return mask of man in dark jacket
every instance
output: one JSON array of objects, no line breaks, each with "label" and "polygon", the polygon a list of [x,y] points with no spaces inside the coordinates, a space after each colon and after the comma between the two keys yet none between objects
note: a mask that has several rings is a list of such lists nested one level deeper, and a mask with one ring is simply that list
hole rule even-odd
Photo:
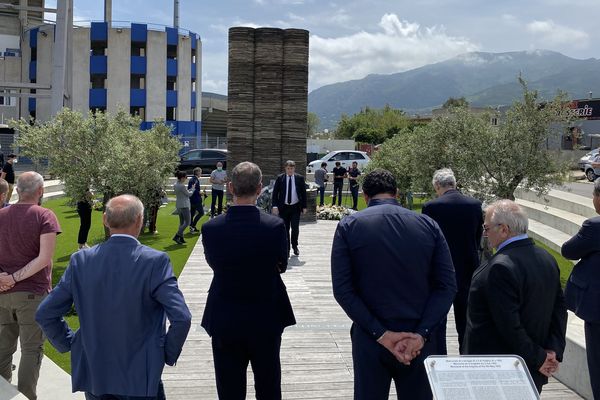
[{"label": "man in dark jacket", "polygon": [[[303,176],[295,173],[295,162],[289,159],[285,164],[285,168],[286,172],[278,176],[273,187],[272,202],[272,213],[279,216],[284,220],[288,238],[288,253],[291,246],[295,255],[299,255],[298,243],[300,215],[306,212],[307,206],[306,184]],[[290,236],[290,227],[291,229],[291,239]]]},{"label": "man in dark jacket", "polygon": [[[585,221],[577,234],[562,245],[561,252],[565,258],[574,260],[581,259],[575,267],[569,278],[565,291],[568,306],[577,316],[585,321],[585,338],[588,368],[594,398],[600,399],[600,239],[600,217],[594,217]],[[593,204],[596,211],[600,215],[600,178],[594,182],[593,199]]]},{"label": "man in dark jacket", "polygon": [[479,267],[473,275],[468,301],[467,322],[464,344],[464,353],[473,355],[488,354],[517,354],[525,360],[537,389],[541,393],[542,387],[557,369],[564,353],[567,316],[563,293],[561,288],[559,268],[555,260],[548,252],[534,244],[533,240],[527,237],[528,220],[524,212],[518,204],[509,200],[501,200],[490,205],[485,212],[484,235],[488,238],[490,245],[497,250],[487,263]]},{"label": "man in dark jacket", "polygon": [[206,260],[214,272],[201,324],[211,337],[218,395],[220,399],[244,399],[246,395],[246,372],[249,361],[253,369],[257,399],[281,400],[281,378],[280,355],[281,336],[285,327],[296,323],[285,286],[280,276],[287,268],[288,253],[285,226],[281,219],[262,212],[256,206],[256,200],[262,189],[262,175],[258,166],[248,161],[237,165],[232,171],[228,189],[233,195],[233,206],[228,209],[226,215],[213,219],[202,226],[202,238]]},{"label": "man in dark jacket", "polygon": [[[354,400],[388,400],[391,379],[395,381],[398,398],[415,400],[428,399],[432,397],[423,362],[424,358],[437,352],[436,336],[430,334],[447,315],[456,291],[455,277],[449,250],[443,235],[436,222],[430,218],[401,207],[395,198],[397,188],[395,179],[389,171],[377,169],[364,176],[363,192],[368,208],[346,217],[339,223],[334,237],[331,258],[334,297],[353,322],[351,333],[354,370]],[[421,352],[417,358],[413,349]]]},{"label": "man in dark jacket", "polygon": [[[455,323],[459,341],[459,349],[462,354],[462,344],[466,322],[467,299],[473,273],[479,265],[479,250],[482,232],[483,216],[482,206],[479,200],[464,195],[456,189],[456,179],[452,170],[447,168],[435,171],[432,182],[437,198],[426,203],[422,209],[422,213],[429,216],[438,223],[444,235],[450,250],[455,271],[458,291],[453,303],[454,307]],[[440,354],[447,354],[446,339],[446,320],[436,329],[439,338]]]}]

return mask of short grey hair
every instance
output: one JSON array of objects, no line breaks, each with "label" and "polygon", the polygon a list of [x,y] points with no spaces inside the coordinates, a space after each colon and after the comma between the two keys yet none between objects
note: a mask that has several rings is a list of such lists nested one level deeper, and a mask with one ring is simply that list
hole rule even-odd
[{"label": "short grey hair", "polygon": [[118,229],[128,228],[134,226],[143,215],[144,207],[140,199],[133,195],[120,195],[109,200],[105,207],[106,222],[109,228]]},{"label": "short grey hair", "polygon": [[[1,178],[0,179],[0,194],[3,194],[8,193],[9,187],[8,182],[5,180]],[[3,205],[1,204],[0,204],[1,207]]]},{"label": "short grey hair", "polygon": [[456,179],[454,174],[452,170],[448,168],[442,168],[444,169],[439,169],[434,172],[432,182],[433,187],[438,186],[442,188],[456,188]]},{"label": "short grey hair", "polygon": [[234,194],[237,197],[246,197],[256,194],[262,180],[262,172],[258,166],[251,162],[241,162],[234,167],[231,174],[231,182]]},{"label": "short grey hair", "polygon": [[600,196],[600,178],[598,178],[594,181],[594,185],[593,194],[595,196]]},{"label": "short grey hair", "polygon": [[40,188],[43,188],[44,182],[44,178],[38,173],[33,171],[29,171],[24,173],[18,178],[17,183],[17,193],[19,194],[19,198],[29,199],[35,195]]},{"label": "short grey hair", "polygon": [[291,166],[289,167],[295,167],[296,165],[294,161],[292,160],[287,160],[284,165],[285,165],[285,167]]},{"label": "short grey hair", "polygon": [[495,202],[489,205],[485,210],[486,214],[491,213],[490,220],[493,224],[502,224],[506,225],[511,233],[518,235],[527,233],[528,227],[528,218],[522,207],[513,201],[504,199]]}]

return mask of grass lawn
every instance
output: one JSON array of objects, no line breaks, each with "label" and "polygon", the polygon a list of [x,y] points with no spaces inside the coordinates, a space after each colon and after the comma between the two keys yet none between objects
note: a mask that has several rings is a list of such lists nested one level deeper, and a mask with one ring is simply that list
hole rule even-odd
[{"label": "grass lawn", "polygon": [[[179,276],[192,250],[198,239],[198,234],[184,234],[187,244],[179,245],[171,240],[174,235],[179,224],[178,216],[170,214],[174,209],[174,201],[159,210],[157,224],[157,235],[146,233],[139,238],[142,243],[158,250],[167,252],[172,262],[175,275]],[[58,236],[54,258],[53,273],[53,287],[59,281],[67,266],[72,253],[78,250],[77,240],[79,225],[79,218],[74,206],[69,205],[66,198],[45,201],[44,207],[52,209],[58,217],[63,233]],[[88,238],[88,244],[92,245],[102,242],[104,238],[104,229],[102,223],[102,211],[92,211],[92,225]],[[46,341],[44,349],[45,354],[67,372],[71,373],[70,358],[70,353],[59,354],[50,343]],[[72,329],[78,329],[79,321],[76,315],[65,317]],[[200,220],[198,228],[207,219],[206,215]]]},{"label": "grass lawn", "polygon": [[[416,212],[421,212],[422,207],[425,202],[429,200],[428,198],[414,198],[412,210]],[[352,199],[351,194],[344,192],[342,196],[342,206],[351,207],[352,205]],[[363,193],[359,193],[358,204],[358,210],[361,210],[367,207],[366,203],[362,194]],[[325,205],[332,205],[332,196],[326,193],[324,200]],[[319,199],[317,196],[317,203]]]},{"label": "grass lawn", "polygon": [[565,258],[559,253],[553,250],[544,244],[536,240],[535,243],[549,252],[556,260],[558,264],[560,271],[560,278],[562,287],[564,288],[571,272],[574,266],[574,264],[569,260]]}]

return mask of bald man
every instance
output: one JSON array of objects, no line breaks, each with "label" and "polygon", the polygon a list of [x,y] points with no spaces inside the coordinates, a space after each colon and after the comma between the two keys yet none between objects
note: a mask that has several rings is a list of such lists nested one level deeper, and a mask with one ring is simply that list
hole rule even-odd
[{"label": "bald man", "polygon": [[52,263],[57,235],[61,230],[57,218],[53,212],[38,205],[43,195],[43,177],[35,172],[25,172],[19,178],[17,182],[18,203],[0,210],[0,271],[0,339],[0,375],[8,381],[12,379],[12,358],[20,337],[21,349],[21,358],[18,371],[18,389],[29,399],[37,399],[36,389],[43,352],[44,335],[34,319],[34,315],[38,306],[51,289]]},{"label": "bald man", "polygon": [[[84,391],[87,400],[106,399],[164,399],[165,395],[160,378],[165,364],[174,365],[180,354],[191,324],[191,315],[177,284],[168,255],[141,244],[137,239],[143,224],[143,205],[136,196],[122,195],[110,200],[106,205],[104,224],[110,231],[111,236],[106,242],[73,254],[68,267],[58,284],[40,306],[36,314],[36,319],[51,343],[60,352],[71,352],[72,376],[72,391]],[[80,321],[80,329],[74,333],[62,318],[75,304]],[[166,318],[171,325],[166,329]]]}]

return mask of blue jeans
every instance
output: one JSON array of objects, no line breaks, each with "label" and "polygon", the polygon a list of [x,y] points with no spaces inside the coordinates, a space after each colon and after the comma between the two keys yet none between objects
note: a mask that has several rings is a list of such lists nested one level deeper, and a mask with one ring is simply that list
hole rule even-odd
[{"label": "blue jeans", "polygon": [[86,400],[166,400],[166,398],[162,381],[160,381],[157,396],[153,397],[126,396],[120,395],[116,395],[104,394],[99,396],[86,392],[85,395]]}]

